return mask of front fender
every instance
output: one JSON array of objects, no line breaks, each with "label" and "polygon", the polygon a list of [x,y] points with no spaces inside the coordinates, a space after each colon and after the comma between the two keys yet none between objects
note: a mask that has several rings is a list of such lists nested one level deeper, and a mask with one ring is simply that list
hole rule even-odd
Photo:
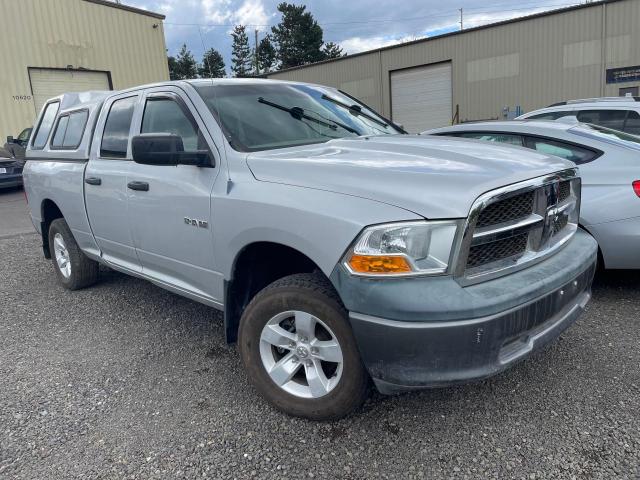
[{"label": "front fender", "polygon": [[[223,274],[225,279],[230,279],[235,258],[247,245],[257,242],[270,242],[285,245],[301,252],[315,262],[328,278],[346,250],[363,228],[369,225],[388,222],[422,219],[418,215],[395,206],[358,197],[320,190],[281,184],[255,181],[237,184],[227,196],[214,199],[213,218],[215,256],[218,261],[217,270]],[[225,227],[216,230],[217,225]]]}]

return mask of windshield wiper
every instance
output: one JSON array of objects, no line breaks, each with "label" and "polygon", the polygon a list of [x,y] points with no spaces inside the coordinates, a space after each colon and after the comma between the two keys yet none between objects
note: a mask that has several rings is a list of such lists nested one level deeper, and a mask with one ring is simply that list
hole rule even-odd
[{"label": "windshield wiper", "polygon": [[[259,97],[258,102],[289,113],[292,117],[298,120],[304,119],[315,123],[324,127],[329,128],[335,131],[339,127],[349,132],[359,136],[362,134],[353,128],[335,120],[326,118],[328,121],[321,120],[312,116],[306,114],[303,108],[296,106],[290,108],[276,103],[265,100],[263,97]],[[318,114],[310,110],[314,115],[322,116]]]},{"label": "windshield wiper", "polygon": [[346,104],[323,93],[322,97],[323,99],[331,102],[347,110],[351,113],[357,116],[362,116],[379,125],[386,128],[390,125],[362,111],[362,108],[358,105],[355,104],[351,105]]}]

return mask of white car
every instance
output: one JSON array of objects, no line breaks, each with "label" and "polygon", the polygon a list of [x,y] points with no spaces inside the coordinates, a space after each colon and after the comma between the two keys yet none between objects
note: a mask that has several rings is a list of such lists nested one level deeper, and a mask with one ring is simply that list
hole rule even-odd
[{"label": "white car", "polygon": [[557,103],[547,107],[529,112],[516,118],[516,120],[556,120],[566,117],[574,117],[580,122],[598,125],[636,135],[640,135],[640,97],[632,97],[607,97],[577,100]]},{"label": "white car", "polygon": [[578,165],[582,179],[582,204],[580,218],[580,226],[591,234],[599,243],[601,260],[606,269],[640,269],[640,137],[594,125],[537,120],[517,121],[481,122],[457,125],[428,131],[422,134],[440,135],[495,142],[533,149],[541,153],[553,155],[572,161]]}]

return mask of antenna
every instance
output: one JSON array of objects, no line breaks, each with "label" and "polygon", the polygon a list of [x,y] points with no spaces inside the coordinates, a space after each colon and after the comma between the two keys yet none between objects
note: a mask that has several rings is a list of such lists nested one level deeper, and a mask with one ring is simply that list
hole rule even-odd
[{"label": "antenna", "polygon": [[462,31],[464,27],[463,26],[463,8],[459,8],[460,14],[460,31]]}]

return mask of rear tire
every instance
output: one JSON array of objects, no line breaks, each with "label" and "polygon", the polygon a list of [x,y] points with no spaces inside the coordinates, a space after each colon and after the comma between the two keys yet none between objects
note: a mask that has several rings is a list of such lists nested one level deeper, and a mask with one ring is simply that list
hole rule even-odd
[{"label": "rear tire", "polygon": [[281,279],[266,287],[253,298],[242,316],[239,329],[239,348],[241,357],[251,383],[274,407],[288,414],[314,420],[335,420],[350,414],[361,406],[368,394],[369,378],[360,358],[355,339],[350,326],[347,313],[329,281],[320,274],[296,274]]},{"label": "rear tire", "polygon": [[99,267],[98,263],[90,259],[81,251],[76,242],[69,227],[63,218],[59,218],[52,221],[49,230],[48,236],[52,262],[59,281],[64,287],[70,290],[75,290],[87,287],[97,282]]}]

